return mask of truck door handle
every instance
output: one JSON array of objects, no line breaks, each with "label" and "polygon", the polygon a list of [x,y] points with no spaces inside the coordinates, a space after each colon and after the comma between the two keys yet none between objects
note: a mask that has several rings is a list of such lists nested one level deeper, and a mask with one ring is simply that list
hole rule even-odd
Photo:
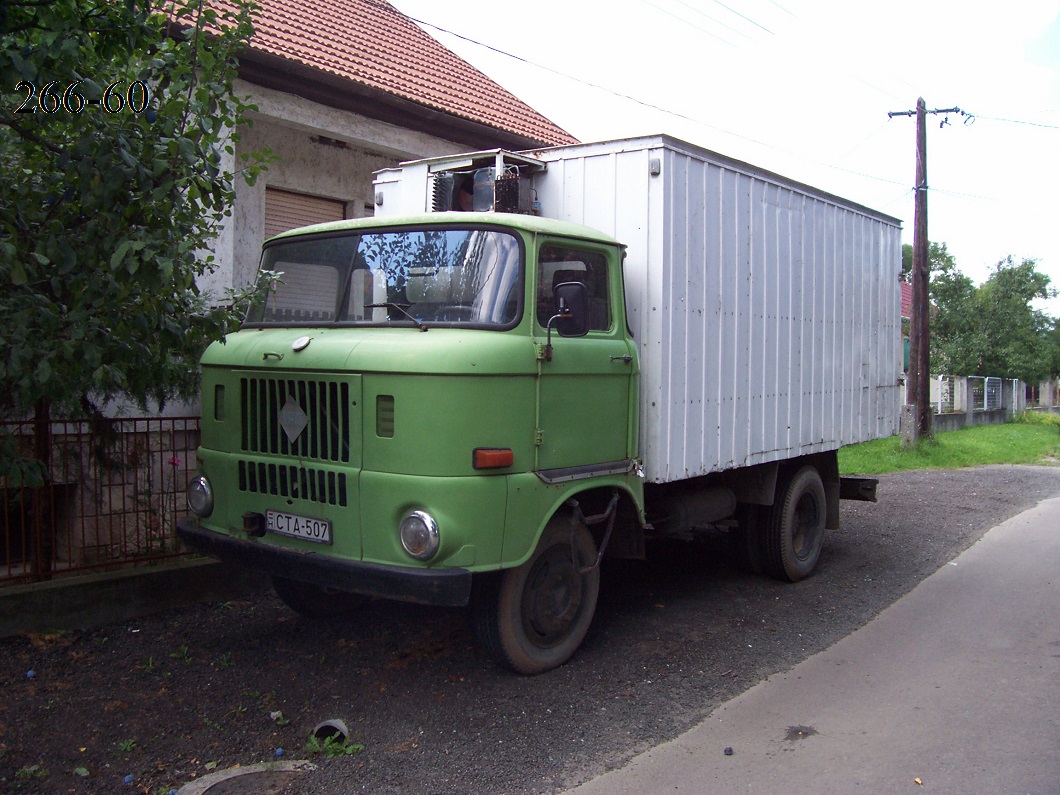
[{"label": "truck door handle", "polygon": [[631,363],[633,357],[629,353],[621,356],[611,356],[609,360],[614,361],[620,360],[627,364]]}]

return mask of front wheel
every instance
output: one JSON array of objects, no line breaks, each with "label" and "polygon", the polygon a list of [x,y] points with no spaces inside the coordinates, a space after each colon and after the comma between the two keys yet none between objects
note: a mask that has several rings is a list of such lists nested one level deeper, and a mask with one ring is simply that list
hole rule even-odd
[{"label": "front wheel", "polygon": [[804,466],[778,491],[764,530],[763,541],[765,566],[769,574],[779,579],[797,582],[808,576],[815,568],[823,546],[826,518],[826,500],[824,487],[818,471],[813,466]]},{"label": "front wheel", "polygon": [[358,609],[370,601],[367,596],[322,587],[300,581],[276,576],[272,576],[273,588],[282,601],[289,607],[302,615],[313,618],[324,618],[345,615]]},{"label": "front wheel", "polygon": [[473,620],[477,636],[486,650],[497,662],[525,675],[532,675],[558,667],[571,657],[584,639],[593,617],[599,591],[600,573],[595,564],[597,552],[593,537],[583,524],[572,522],[569,517],[557,516],[549,522],[535,551],[525,563],[502,573],[499,579],[481,592],[473,605]]}]

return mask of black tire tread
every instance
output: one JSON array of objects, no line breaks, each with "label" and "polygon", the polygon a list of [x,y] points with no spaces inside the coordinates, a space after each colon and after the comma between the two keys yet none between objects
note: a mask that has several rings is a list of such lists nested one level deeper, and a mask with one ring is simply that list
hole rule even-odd
[{"label": "black tire tread", "polygon": [[816,489],[820,488],[820,510],[825,512],[824,491],[820,476],[816,469],[807,465],[779,481],[774,503],[769,510],[767,519],[762,529],[762,542],[763,564],[766,574],[782,581],[797,582],[812,574],[813,566],[805,571],[798,571],[795,565],[789,566],[785,560],[790,541],[786,536],[791,530],[785,526],[785,519],[807,487],[812,486]]},{"label": "black tire tread", "polygon": [[[501,572],[499,576],[485,581],[477,587],[472,599],[472,626],[481,648],[500,665],[523,675],[534,675],[562,665],[575,653],[591,623],[599,588],[599,570],[590,576],[596,580],[591,586],[592,602],[589,608],[588,621],[571,649],[566,654],[552,655],[545,653],[535,660],[532,654],[516,654],[506,646],[503,630],[502,603],[505,597],[505,590],[524,568],[532,566],[540,554],[556,543],[557,534],[569,531],[570,517],[555,516],[546,527],[535,551],[523,566]],[[586,543],[585,562],[592,562],[595,558],[595,545],[589,532],[582,524],[575,530]]]}]

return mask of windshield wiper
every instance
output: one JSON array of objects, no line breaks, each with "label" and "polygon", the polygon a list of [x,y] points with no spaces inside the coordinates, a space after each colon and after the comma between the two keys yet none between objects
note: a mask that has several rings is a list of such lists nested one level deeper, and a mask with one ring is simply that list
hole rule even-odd
[{"label": "windshield wiper", "polygon": [[381,308],[396,309],[417,325],[420,331],[426,332],[429,328],[426,324],[416,318],[407,311],[411,304],[402,304],[394,302],[383,302],[381,303],[366,304],[364,308]]}]

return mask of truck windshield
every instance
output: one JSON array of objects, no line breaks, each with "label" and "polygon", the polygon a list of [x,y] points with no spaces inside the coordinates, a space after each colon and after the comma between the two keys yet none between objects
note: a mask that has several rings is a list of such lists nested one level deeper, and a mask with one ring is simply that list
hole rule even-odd
[{"label": "truck windshield", "polygon": [[280,275],[262,303],[251,310],[246,319],[246,325],[390,325],[511,327],[520,319],[522,304],[522,255],[518,238],[504,231],[476,229],[434,229],[385,232],[359,233],[284,239],[265,248],[260,269]]}]

